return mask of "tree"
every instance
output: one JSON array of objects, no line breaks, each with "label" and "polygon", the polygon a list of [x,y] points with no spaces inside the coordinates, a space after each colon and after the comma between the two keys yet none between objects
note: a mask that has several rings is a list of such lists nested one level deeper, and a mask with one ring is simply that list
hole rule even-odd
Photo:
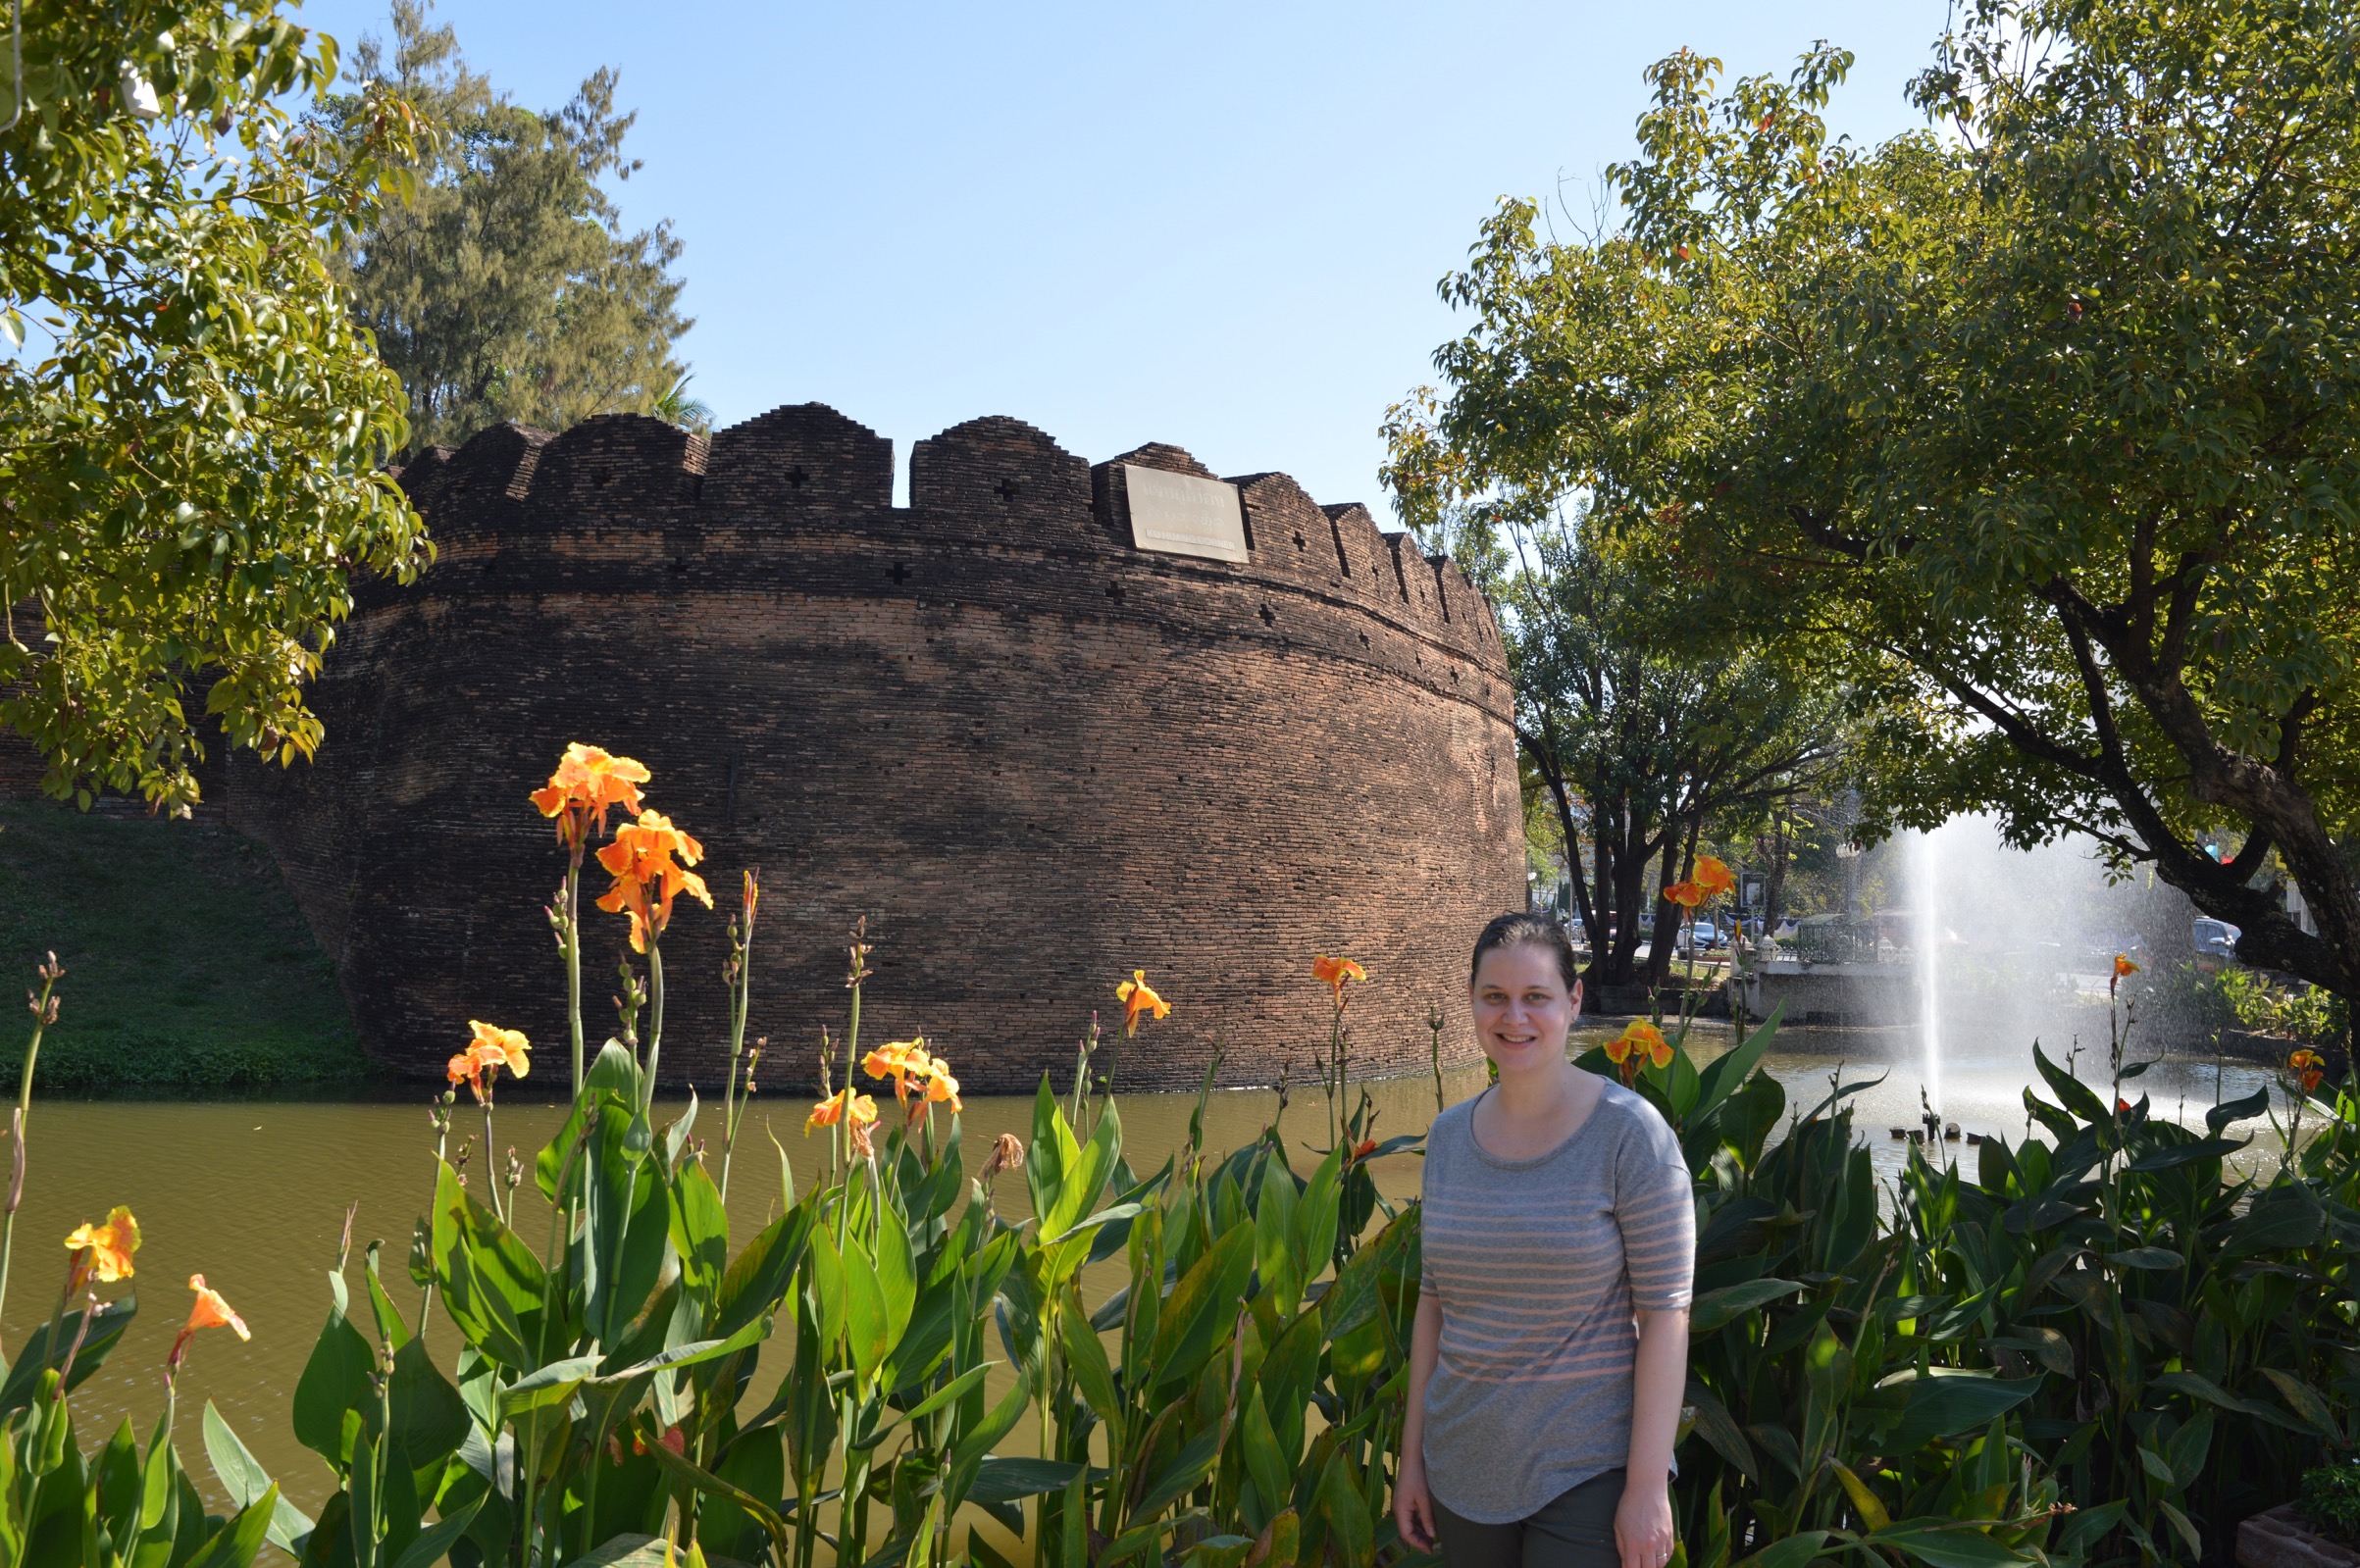
[{"label": "tree", "polygon": [[667,224],[628,232],[602,178],[626,179],[641,166],[621,150],[637,115],[615,112],[616,72],[601,68],[561,110],[541,115],[522,109],[466,65],[451,26],[428,26],[421,0],[393,0],[391,49],[372,36],[357,47],[350,76],[365,90],[325,102],[322,121],[339,135],[359,130],[369,83],[383,79],[443,132],[415,166],[415,195],[353,232],[340,257],[341,273],[382,355],[408,390],[412,449],[456,442],[506,419],[557,430],[594,413],[680,410],[686,369],[673,358],[673,342],[693,325],[674,309],[684,283],[669,271],[683,249]]},{"label": "tree", "polygon": [[404,438],[399,385],[372,355],[330,270],[327,244],[372,212],[415,151],[407,107],[376,85],[355,95],[341,139],[292,133],[280,99],[321,90],[335,75],[334,42],[292,25],[275,0],[123,0],[99,13],[74,6],[27,6],[22,23],[23,115],[0,135],[0,331],[17,352],[0,363],[0,719],[46,755],[45,789],[87,803],[100,787],[141,792],[157,806],[179,810],[195,798],[200,720],[213,717],[229,740],[288,762],[311,751],[321,731],[302,693],[362,572],[408,577],[428,555],[418,521],[375,458]]},{"label": "tree", "polygon": [[[1636,981],[1642,908],[1659,934],[1671,932],[1680,914],[1661,893],[1691,871],[1703,833],[1718,819],[1755,814],[1816,781],[1837,756],[1838,694],[1761,651],[1724,657],[1692,634],[1687,594],[1630,558],[1606,526],[1599,485],[1565,509],[1565,476],[1548,471],[1477,478],[1415,407],[1396,410],[1386,429],[1394,451],[1386,476],[1411,522],[1468,562],[1500,607],[1516,703],[1516,733],[1526,773],[1550,804],[1590,953],[1589,980],[1595,987]],[[1673,943],[1651,941],[1646,981],[1660,986],[1668,971]]]},{"label": "tree", "polygon": [[[1757,77],[1717,90],[1718,62],[1683,53],[1657,65],[1637,158],[1609,172],[1624,220],[1611,235],[1542,244],[1530,206],[1504,207],[1463,278],[1484,325],[1442,355],[1455,385],[1439,428],[1492,469],[1549,457],[1575,472],[1618,471],[1646,452],[1646,491],[1619,515],[1743,627],[1780,612],[1799,635],[1822,637],[1878,713],[1866,749],[1879,820],[1929,826],[1956,809],[1991,809],[2020,845],[2084,832],[2244,930],[2239,955],[2351,994],[2360,984],[2360,897],[2347,852],[2360,804],[2353,575],[2360,562],[2360,15],[2313,0],[1975,0],[1915,91],[1949,133],[1911,133],[1864,152],[1828,140],[1821,113],[1849,57],[1821,45],[1784,84]],[[2301,886],[2321,930],[2306,936],[2257,878],[2275,851]]]}]

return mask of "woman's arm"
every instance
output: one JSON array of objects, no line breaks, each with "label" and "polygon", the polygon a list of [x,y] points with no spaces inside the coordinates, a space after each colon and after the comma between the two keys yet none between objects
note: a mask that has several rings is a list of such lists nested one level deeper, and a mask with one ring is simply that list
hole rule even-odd
[{"label": "woman's arm", "polygon": [[[1426,1480],[1422,1454],[1425,1392],[1437,1360],[1442,1322],[1439,1300],[1431,1291],[1420,1291],[1411,1334],[1404,1428],[1396,1472],[1394,1515],[1403,1542],[1419,1551],[1435,1550],[1434,1506]],[[1667,1438],[1665,1448],[1667,1463],[1669,1443]]]},{"label": "woman's arm", "polygon": [[1663,1568],[1671,1555],[1674,1536],[1668,1492],[1672,1449],[1684,1394],[1688,1344],[1688,1310],[1682,1307],[1637,1310],[1638,1343],[1634,1368],[1632,1420],[1624,1489],[1615,1524],[1622,1568]]}]

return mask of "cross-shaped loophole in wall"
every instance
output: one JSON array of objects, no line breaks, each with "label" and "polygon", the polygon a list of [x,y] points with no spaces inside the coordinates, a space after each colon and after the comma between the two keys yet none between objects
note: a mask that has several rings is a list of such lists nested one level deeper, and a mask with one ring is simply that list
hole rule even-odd
[{"label": "cross-shaped loophole in wall", "polygon": [[1273,609],[1265,604],[1259,612],[1260,618],[1267,628],[1274,625],[1277,618]]},{"label": "cross-shaped loophole in wall", "polygon": [[1012,479],[1003,479],[996,487],[997,492],[1003,501],[1012,503],[1021,489],[1018,481]]},{"label": "cross-shaped loophole in wall", "polygon": [[806,470],[798,464],[790,469],[786,477],[791,486],[798,489],[807,481],[808,476]]},{"label": "cross-shaped loophole in wall", "polygon": [[904,563],[897,562],[893,567],[890,574],[893,581],[898,584],[906,582],[908,577],[908,569]]}]

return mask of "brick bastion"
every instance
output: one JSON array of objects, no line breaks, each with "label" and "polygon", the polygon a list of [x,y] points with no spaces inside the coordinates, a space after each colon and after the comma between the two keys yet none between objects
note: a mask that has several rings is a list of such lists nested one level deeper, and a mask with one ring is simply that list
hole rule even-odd
[{"label": "brick bastion", "polygon": [[[1115,982],[1141,967],[1175,1009],[1121,1059],[1122,1085],[1192,1087],[1219,1042],[1224,1083],[1306,1082],[1328,1037],[1328,994],[1308,974],[1315,953],[1353,955],[1370,971],[1349,1013],[1356,1060],[1374,1073],[1423,1068],[1438,1006],[1446,1062],[1471,1057],[1462,965],[1480,923],[1523,900],[1523,843],[1508,683],[1494,614],[1459,569],[1352,505],[1322,507],[1279,473],[1217,481],[1181,449],[1154,444],[1093,468],[1022,422],[981,418],[915,444],[906,509],[893,505],[893,443],[822,405],[782,408],[705,439],[641,416],[597,417],[555,437],[507,425],[424,455],[401,475],[440,551],[418,583],[367,585],[313,692],[328,735],[311,767],[236,762],[223,791],[231,821],[270,846],[335,967],[371,1054],[403,1073],[437,1073],[476,1017],[526,1030],[561,1078],[564,986],[543,907],[563,871],[549,829],[525,800],[574,738],[640,758],[654,774],[648,801],[703,840],[718,911],[682,904],[666,943],[666,1078],[718,1084],[727,1052],[720,967],[741,866],[763,877],[749,1035],[766,1035],[765,1090],[811,1082],[823,1024],[843,1035],[846,931],[863,915],[875,944],[862,1042],[925,1034],[972,1090],[1028,1090],[1046,1067],[1063,1084],[1092,1010],[1116,1021]],[[624,921],[588,908],[605,878],[586,867],[585,998],[592,1045],[610,1032]],[[1134,490],[1233,529],[1228,560],[1166,539],[1133,504]]]}]

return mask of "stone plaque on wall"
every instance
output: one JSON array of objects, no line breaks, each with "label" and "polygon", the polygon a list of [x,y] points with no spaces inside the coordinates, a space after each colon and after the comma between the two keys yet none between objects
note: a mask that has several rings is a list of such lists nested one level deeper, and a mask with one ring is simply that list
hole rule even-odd
[{"label": "stone plaque on wall", "polygon": [[1136,548],[1244,564],[1250,561],[1237,487],[1227,482],[1132,464],[1123,465],[1134,544]]}]

